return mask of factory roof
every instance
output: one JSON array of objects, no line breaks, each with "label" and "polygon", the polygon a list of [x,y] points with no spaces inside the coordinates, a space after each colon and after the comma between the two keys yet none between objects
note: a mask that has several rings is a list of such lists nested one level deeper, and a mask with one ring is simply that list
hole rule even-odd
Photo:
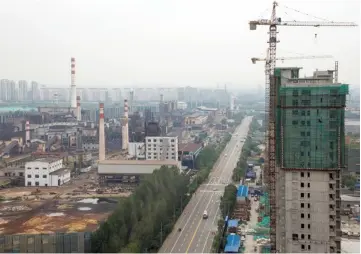
[{"label": "factory roof", "polygon": [[234,219],[235,220],[228,220],[228,228],[233,227],[238,227],[238,220]]},{"label": "factory roof", "polygon": [[99,161],[99,164],[106,165],[171,165],[178,166],[178,162],[174,160],[106,160],[102,161]]},{"label": "factory roof", "polygon": [[202,146],[202,144],[191,143],[188,143],[184,144],[179,144],[178,147],[178,151],[187,152],[195,152],[201,148]]},{"label": "factory roof", "polygon": [[237,197],[248,197],[248,186],[242,185],[241,184],[238,188],[237,195]]},{"label": "factory roof", "polygon": [[241,240],[239,235],[233,234],[231,234],[227,236],[227,243],[225,247],[224,252],[229,253],[238,253],[241,244]]},{"label": "factory roof", "polygon": [[61,168],[57,170],[50,173],[50,175],[61,175],[68,172],[69,171],[71,170],[68,168]]},{"label": "factory roof", "polygon": [[33,162],[42,162],[51,163],[61,160],[61,158],[59,157],[48,157],[46,158],[41,158],[34,160],[36,161],[30,161]]},{"label": "factory roof", "polygon": [[340,198],[341,196],[341,201],[356,202],[360,202],[360,197],[358,197],[347,195],[341,195]]}]

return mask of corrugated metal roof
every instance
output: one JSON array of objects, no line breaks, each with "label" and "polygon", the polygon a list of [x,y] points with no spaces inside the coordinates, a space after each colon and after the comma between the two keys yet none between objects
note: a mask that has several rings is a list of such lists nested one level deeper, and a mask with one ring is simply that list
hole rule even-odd
[{"label": "corrugated metal roof", "polygon": [[227,243],[224,250],[227,253],[238,253],[241,242],[241,239],[239,235],[233,234],[231,234],[227,236]]},{"label": "corrugated metal roof", "polygon": [[228,228],[231,227],[238,227],[238,220],[234,219],[235,220],[229,220],[228,223]]},{"label": "corrugated metal roof", "polygon": [[178,161],[172,160],[106,160],[102,161],[99,161],[99,164],[108,165],[171,165],[178,166]]},{"label": "corrugated metal roof", "polygon": [[238,197],[248,197],[248,186],[241,185],[238,187],[237,196]]},{"label": "corrugated metal roof", "polygon": [[187,152],[191,152],[195,153],[197,150],[201,149],[202,145],[203,144],[191,143],[187,143],[185,144],[178,144],[178,151]]}]

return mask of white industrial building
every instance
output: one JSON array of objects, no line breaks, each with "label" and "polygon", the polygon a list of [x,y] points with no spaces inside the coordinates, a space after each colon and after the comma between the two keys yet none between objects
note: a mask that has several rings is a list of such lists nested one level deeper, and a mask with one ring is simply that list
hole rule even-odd
[{"label": "white industrial building", "polygon": [[146,150],[146,159],[149,160],[173,160],[178,161],[178,137],[147,137],[145,138]]},{"label": "white industrial building", "polygon": [[158,169],[162,166],[166,166],[170,167],[174,166],[180,169],[180,162],[173,160],[160,161],[158,160],[106,160],[102,161],[99,161],[98,168],[98,175],[114,175],[121,174],[134,175],[151,174],[154,170]]},{"label": "white industrial building", "polygon": [[128,147],[128,153],[129,157],[139,159],[145,159],[145,143],[141,142],[129,142]]},{"label": "white industrial building", "polygon": [[43,158],[33,161],[25,163],[25,186],[31,186],[48,187],[59,186],[69,181],[70,179],[70,170],[65,168],[64,168],[62,159],[58,158]]}]

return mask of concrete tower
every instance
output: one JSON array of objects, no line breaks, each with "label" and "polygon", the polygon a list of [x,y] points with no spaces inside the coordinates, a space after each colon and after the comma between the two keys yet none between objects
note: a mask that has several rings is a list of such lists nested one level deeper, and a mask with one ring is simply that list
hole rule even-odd
[{"label": "concrete tower", "polygon": [[81,121],[81,107],[80,100],[80,96],[77,96],[77,110],[76,114],[77,118],[77,121]]},{"label": "concrete tower", "polygon": [[122,122],[122,149],[124,150],[128,150],[129,139],[129,135],[128,118],[128,101],[126,98],[124,101],[124,115],[121,122]]},{"label": "concrete tower", "polygon": [[100,103],[99,106],[99,161],[105,160],[105,140],[104,123],[104,103]]},{"label": "concrete tower", "polygon": [[26,121],[25,129],[26,131],[25,140],[26,138],[26,145],[29,146],[30,144],[31,137],[30,136],[30,126],[29,121]]},{"label": "concrete tower", "polygon": [[75,109],[77,107],[76,92],[75,75],[75,58],[72,57],[71,60],[71,93],[70,98],[71,108]]},{"label": "concrete tower", "polygon": [[135,113],[134,112],[133,108],[134,104],[133,106],[134,100],[134,91],[132,88],[129,93],[129,99],[128,112],[131,114]]}]

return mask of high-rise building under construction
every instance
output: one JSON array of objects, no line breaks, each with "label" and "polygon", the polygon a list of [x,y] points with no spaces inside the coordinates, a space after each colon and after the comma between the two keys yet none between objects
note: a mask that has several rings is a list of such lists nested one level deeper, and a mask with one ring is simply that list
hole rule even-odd
[{"label": "high-rise building under construction", "polygon": [[344,109],[348,92],[348,85],[333,82],[332,71],[320,72],[316,71],[312,77],[306,78],[299,78],[300,68],[276,68],[271,80],[270,101],[273,106],[273,114],[269,114],[275,122],[275,134],[273,141],[275,145],[275,174],[269,174],[270,182],[274,182],[274,201],[270,200],[271,210],[276,211],[276,225],[274,225],[276,234],[276,251],[284,253],[298,253],[302,252],[317,253],[333,253],[341,251],[340,190],[341,172],[345,167]]}]

